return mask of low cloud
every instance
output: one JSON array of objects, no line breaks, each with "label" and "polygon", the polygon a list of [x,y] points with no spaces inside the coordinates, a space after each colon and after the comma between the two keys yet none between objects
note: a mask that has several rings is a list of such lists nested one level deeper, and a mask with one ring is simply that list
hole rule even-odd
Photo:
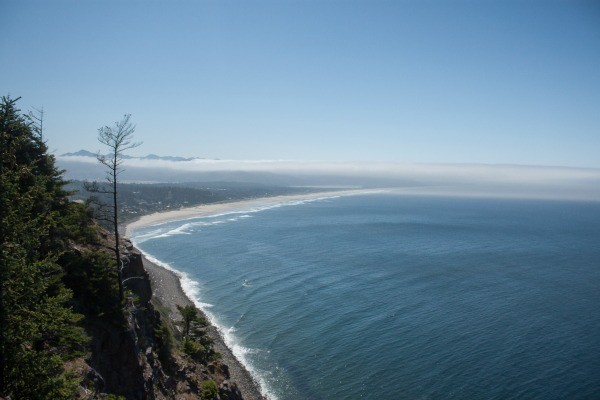
[{"label": "low cloud", "polygon": [[[600,169],[506,165],[464,164],[419,164],[356,162],[310,162],[283,160],[223,160],[195,159],[187,161],[176,161],[132,158],[124,160],[123,166],[127,171],[127,180],[141,180],[135,177],[143,172],[160,171],[161,180],[202,180],[215,173],[250,173],[255,180],[261,174],[266,174],[290,177],[290,184],[298,183],[299,179],[310,185],[312,181],[321,185],[326,185],[329,179],[331,186],[344,182],[362,186],[401,186],[404,190],[431,194],[482,195],[509,197],[533,197],[596,200],[600,200]],[[88,165],[90,168],[98,162],[92,157],[66,156],[57,159],[68,170],[73,165]],[[227,175],[232,179],[236,179],[231,175]]]}]

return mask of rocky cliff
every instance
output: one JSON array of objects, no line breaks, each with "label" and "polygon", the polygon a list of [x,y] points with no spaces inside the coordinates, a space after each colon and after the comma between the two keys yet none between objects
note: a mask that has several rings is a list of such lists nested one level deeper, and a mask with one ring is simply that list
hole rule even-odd
[{"label": "rocky cliff", "polygon": [[67,368],[83,378],[80,388],[80,398],[88,399],[103,398],[109,395],[120,396],[126,399],[222,399],[237,400],[243,398],[235,383],[230,381],[229,368],[216,357],[212,360],[203,364],[193,361],[178,350],[176,324],[161,314],[152,302],[152,291],[149,277],[144,267],[141,255],[129,242],[124,241],[123,248],[127,261],[123,271],[124,285],[128,291],[127,302],[123,320],[117,323],[100,319],[89,322],[86,327],[87,332],[91,339],[90,353],[88,357],[71,361]]}]

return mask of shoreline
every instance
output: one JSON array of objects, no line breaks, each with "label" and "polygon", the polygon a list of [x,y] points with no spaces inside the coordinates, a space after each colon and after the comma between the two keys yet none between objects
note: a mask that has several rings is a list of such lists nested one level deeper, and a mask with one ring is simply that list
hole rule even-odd
[{"label": "shoreline", "polygon": [[[209,320],[203,310],[198,308],[196,304],[186,295],[181,286],[180,277],[178,274],[161,266],[156,263],[149,260],[143,252],[142,254],[144,268],[149,275],[153,294],[152,298],[160,304],[169,313],[165,317],[170,319],[176,321],[181,319],[177,308],[178,305],[183,307],[191,305],[197,308],[200,314]],[[218,330],[212,323],[206,328],[208,335],[214,340],[213,349],[221,354],[223,363],[227,365],[230,373],[230,380],[235,383],[240,390],[245,400],[268,400],[262,393],[260,386],[247,369],[233,354],[226,344]]]},{"label": "shoreline", "polygon": [[177,221],[211,216],[217,214],[224,213],[228,213],[256,208],[262,208],[279,204],[296,201],[308,201],[331,197],[358,195],[383,192],[383,189],[356,189],[352,190],[346,190],[319,192],[293,195],[284,195],[226,202],[206,204],[174,210],[164,211],[154,213],[141,216],[135,220],[125,225],[125,236],[129,238],[133,229]]},{"label": "shoreline", "polygon": [[[133,229],[176,221],[210,216],[217,214],[234,212],[257,208],[262,209],[286,203],[374,193],[382,192],[378,190],[366,190],[352,190],[321,192],[296,195],[285,195],[230,202],[203,205],[176,210],[154,213],[143,216],[125,226],[125,235],[129,240]],[[202,315],[210,321],[205,312],[184,291],[182,285],[182,274],[174,270],[161,265],[159,260],[151,261],[146,254],[136,247],[143,257],[143,264],[150,277],[153,297],[169,313],[167,317],[174,321],[181,320],[176,306],[194,305]],[[231,377],[231,381],[236,383],[245,400],[265,400],[269,398],[263,393],[266,389],[261,386],[257,377],[253,376],[249,370],[234,354],[231,348],[227,346],[225,340],[217,327],[211,322],[207,330],[214,341],[214,349],[222,355],[223,362],[228,365]]]}]

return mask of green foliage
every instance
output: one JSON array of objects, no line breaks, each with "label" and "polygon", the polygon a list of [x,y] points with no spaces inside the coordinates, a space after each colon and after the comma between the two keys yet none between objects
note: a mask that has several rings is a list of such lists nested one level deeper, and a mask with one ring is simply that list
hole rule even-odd
[{"label": "green foliage", "polygon": [[6,377],[8,383],[7,387],[15,399],[37,399],[41,400],[52,399],[72,399],[77,388],[78,384],[78,380],[71,375],[62,373],[62,361],[58,355],[50,355],[47,353],[20,351],[17,360],[21,368],[12,369]]},{"label": "green foliage", "polygon": [[210,361],[214,362],[220,360],[222,357],[221,353],[217,352],[212,352],[209,358]]},{"label": "green foliage", "polygon": [[216,383],[212,380],[208,379],[210,380],[205,380],[202,382],[201,389],[201,398],[207,400],[211,400],[217,398],[218,393],[218,389]]},{"label": "green foliage", "polygon": [[191,357],[195,360],[200,361],[205,361],[207,357],[208,350],[203,346],[191,338],[184,340],[182,347],[183,352]]},{"label": "green foliage", "polygon": [[216,353],[213,349],[214,340],[208,336],[203,328],[209,324],[203,316],[198,315],[198,311],[192,304],[184,307],[179,306],[177,307],[181,314],[183,319],[182,323],[183,327],[183,332],[182,351],[196,361],[205,363],[212,359]]},{"label": "green foliage", "polygon": [[35,132],[30,122],[16,107],[16,100],[3,97],[0,107],[0,396],[22,399],[65,399],[74,397],[77,380],[63,372],[63,361],[83,353],[87,339],[79,323],[82,316],[73,312],[69,306],[73,293],[62,284],[63,271],[57,260],[64,247],[65,237],[59,233],[64,229],[64,216],[68,211],[67,192],[63,190],[62,172],[55,168],[53,156],[47,154],[46,146]]},{"label": "green foliage", "polygon": [[127,399],[123,396],[116,395],[112,394],[109,394],[101,398],[104,400],[125,400]]},{"label": "green foliage", "polygon": [[178,305],[177,308],[182,316],[184,329],[183,330],[183,338],[186,339],[189,335],[191,324],[196,321],[198,317],[196,308],[194,306],[190,305],[182,307]]},{"label": "green foliage", "polygon": [[190,335],[190,339],[192,339],[208,349],[212,349],[212,348],[214,344],[214,340],[209,336],[208,336],[204,330],[196,329],[198,330],[194,330],[193,334]]},{"label": "green foliage", "polygon": [[171,354],[173,343],[173,339],[172,334],[169,328],[165,322],[161,319],[155,328],[154,332],[155,336],[155,347],[157,351],[159,359],[164,366],[171,364]]},{"label": "green foliage", "polygon": [[80,312],[91,317],[120,319],[122,315],[116,278],[117,273],[114,267],[114,258],[105,253],[96,251],[70,251],[62,254],[60,260],[65,272],[64,283],[73,291],[76,309]]},{"label": "green foliage", "polygon": [[62,370],[63,361],[82,353],[86,339],[83,330],[76,325],[81,316],[70,311],[64,304],[70,297],[70,292],[56,283],[41,276],[38,271],[45,269],[43,264],[20,264],[15,262],[10,270],[11,273],[18,272],[19,276],[9,275],[6,284],[5,306],[4,355],[5,362],[3,369],[5,380],[4,393],[11,394],[14,398],[33,399],[57,399],[70,398],[76,385],[75,381],[64,374]]},{"label": "green foliage", "polygon": [[77,242],[88,243],[94,243],[98,242],[99,228],[93,223],[93,210],[85,205],[73,202],[70,202],[66,207],[65,214],[62,220],[62,228],[65,237]]}]

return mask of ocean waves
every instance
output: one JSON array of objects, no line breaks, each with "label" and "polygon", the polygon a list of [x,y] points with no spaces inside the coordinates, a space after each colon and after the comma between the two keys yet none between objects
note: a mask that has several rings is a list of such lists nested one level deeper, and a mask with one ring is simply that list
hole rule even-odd
[{"label": "ocean waves", "polygon": [[282,207],[295,206],[321,201],[332,200],[340,197],[338,194],[333,196],[325,196],[313,198],[288,201],[283,201],[271,204],[260,205],[240,210],[234,210],[212,214],[207,216],[197,217],[192,217],[181,220],[177,220],[155,224],[134,230],[131,235],[137,243],[142,243],[146,241],[165,238],[176,235],[188,235],[202,228],[217,225],[234,222],[253,217],[249,214],[275,209]]},{"label": "ocean waves", "polygon": [[[152,237],[175,231],[182,232],[140,243],[141,247],[175,268],[187,282],[186,291],[218,326],[229,347],[256,377],[267,396],[282,399],[329,398],[343,399],[446,398],[597,398],[600,345],[595,333],[600,330],[600,319],[594,309],[598,303],[599,269],[600,205],[587,203],[534,202],[407,197],[383,195],[333,199],[292,207],[270,207],[259,213],[246,210],[150,228],[138,233]],[[218,224],[191,226],[185,224],[219,222]]]},{"label": "ocean waves", "polygon": [[247,218],[251,218],[251,215],[244,213],[238,217],[224,218],[218,218],[225,216],[238,213],[231,213],[218,215],[207,217],[203,217],[198,221],[195,217],[193,222],[186,222],[174,228],[172,226],[182,222],[173,222],[162,224],[164,226],[146,233],[138,234],[134,234],[135,241],[139,244],[149,240],[165,238],[176,235],[189,235],[198,230],[205,227],[234,222]]}]

